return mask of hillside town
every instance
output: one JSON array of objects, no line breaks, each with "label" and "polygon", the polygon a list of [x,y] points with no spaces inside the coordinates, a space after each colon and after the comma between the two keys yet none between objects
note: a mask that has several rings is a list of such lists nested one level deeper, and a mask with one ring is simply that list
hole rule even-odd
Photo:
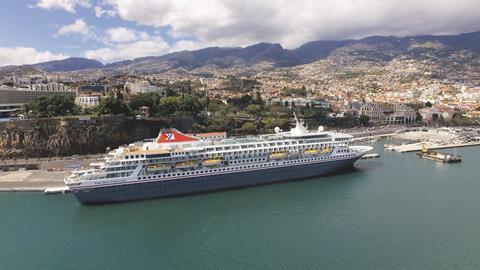
[{"label": "hillside town", "polygon": [[[468,65],[454,71],[443,65],[446,59],[420,60],[408,57],[398,58],[388,62],[361,61],[354,56],[333,54],[329,57],[312,63],[289,68],[274,67],[272,63],[262,62],[252,66],[241,66],[222,69],[214,66],[205,66],[188,71],[176,69],[157,74],[142,75],[133,73],[117,75],[100,70],[69,72],[44,72],[28,75],[3,76],[0,80],[0,115],[14,119],[26,117],[23,105],[39,97],[57,95],[66,95],[71,97],[80,108],[91,109],[99,105],[101,100],[108,96],[128,101],[132,97],[139,94],[154,93],[161,97],[166,96],[168,91],[185,91],[185,87],[179,88],[179,84],[188,82],[189,93],[194,91],[210,98],[216,98],[227,104],[233,98],[239,98],[245,95],[254,96],[258,93],[267,105],[278,104],[291,108],[314,108],[326,110],[329,118],[357,117],[366,116],[370,125],[450,123],[454,117],[461,118],[457,123],[475,123],[480,116],[480,71]],[[468,52],[461,52],[450,57],[451,64],[468,57]],[[143,112],[138,111],[137,114],[147,116],[148,108],[143,108]]]}]

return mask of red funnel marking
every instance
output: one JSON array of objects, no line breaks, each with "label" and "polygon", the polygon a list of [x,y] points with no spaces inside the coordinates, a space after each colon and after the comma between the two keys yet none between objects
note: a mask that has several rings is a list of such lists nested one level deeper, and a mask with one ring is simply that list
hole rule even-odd
[{"label": "red funnel marking", "polygon": [[181,132],[175,129],[168,129],[170,130],[165,130],[160,132],[158,137],[157,138],[156,142],[159,143],[174,143],[185,142],[198,141],[199,139],[195,137],[184,134]]}]

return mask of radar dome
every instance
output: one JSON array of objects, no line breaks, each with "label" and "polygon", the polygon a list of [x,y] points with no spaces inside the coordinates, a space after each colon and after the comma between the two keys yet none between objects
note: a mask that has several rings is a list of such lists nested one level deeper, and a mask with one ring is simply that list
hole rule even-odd
[{"label": "radar dome", "polygon": [[318,129],[319,132],[323,132],[324,131],[324,127],[323,126],[319,126]]},{"label": "radar dome", "polygon": [[274,130],[276,134],[280,133],[281,129],[279,127],[275,127]]}]

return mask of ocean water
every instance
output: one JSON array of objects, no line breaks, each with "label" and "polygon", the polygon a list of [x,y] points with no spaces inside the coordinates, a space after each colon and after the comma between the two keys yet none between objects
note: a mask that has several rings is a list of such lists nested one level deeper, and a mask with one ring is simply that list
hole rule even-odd
[{"label": "ocean water", "polygon": [[379,140],[375,151],[383,156],[378,159],[360,160],[353,170],[340,174],[308,180],[191,196],[98,206],[82,206],[71,194],[46,196],[39,193],[0,193],[0,270],[45,269],[245,269],[480,269],[480,147],[456,149],[464,159],[461,164],[444,164],[418,158],[413,154],[384,153]]}]

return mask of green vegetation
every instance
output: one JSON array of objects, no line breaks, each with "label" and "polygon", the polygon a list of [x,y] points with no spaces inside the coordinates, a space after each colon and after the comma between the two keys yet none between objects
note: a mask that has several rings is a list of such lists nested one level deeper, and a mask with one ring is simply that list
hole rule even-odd
[{"label": "green vegetation", "polygon": [[453,114],[451,122],[452,127],[453,126],[471,126],[475,124],[475,120],[474,119],[463,116],[461,112],[456,112],[458,113]]},{"label": "green vegetation", "polygon": [[274,104],[266,105],[259,92],[252,95],[246,94],[236,97],[230,98],[226,101],[215,98],[210,98],[198,92],[189,93],[188,83],[183,86],[183,92],[173,91],[169,96],[161,96],[155,93],[143,93],[131,96],[129,100],[118,98],[124,96],[116,95],[103,97],[98,106],[92,108],[80,110],[74,103],[72,98],[61,97],[41,98],[26,104],[25,108],[31,111],[30,117],[36,118],[84,114],[105,115],[119,115],[134,116],[140,114],[140,108],[146,105],[150,110],[150,117],[167,118],[174,116],[186,116],[194,120],[190,131],[197,132],[227,131],[234,134],[272,133],[275,127],[279,127],[284,130],[288,130],[293,124],[292,116],[294,111],[312,128],[322,125],[331,127],[346,128],[362,125],[368,125],[368,117],[357,118],[351,115],[345,115],[345,117],[327,117],[331,110],[327,109],[295,106],[295,103],[279,102]]},{"label": "green vegetation", "polygon": [[141,107],[145,106],[150,108],[150,112],[153,116],[154,115],[159,112],[159,109],[160,95],[159,95],[155,93],[139,93],[139,94],[132,96],[130,100],[129,105],[130,109],[134,111],[138,111],[140,107]]},{"label": "green vegetation", "polygon": [[54,95],[56,96],[40,97],[24,105],[24,110],[30,115],[37,118],[49,118],[59,116],[64,116],[78,114],[79,108],[75,105],[74,100],[72,97],[64,95]]},{"label": "green vegetation", "polygon": [[129,107],[123,102],[123,100],[108,96],[101,99],[99,105],[94,108],[94,112],[99,115],[103,114],[116,115],[122,114],[129,115],[131,111]]},{"label": "green vegetation", "polygon": [[359,121],[362,126],[366,126],[368,125],[370,121],[370,117],[366,115],[362,115],[359,117]]},{"label": "green vegetation", "polygon": [[282,90],[282,94],[285,96],[307,96],[307,91],[305,86],[300,87],[302,88],[290,88],[284,87]]}]

